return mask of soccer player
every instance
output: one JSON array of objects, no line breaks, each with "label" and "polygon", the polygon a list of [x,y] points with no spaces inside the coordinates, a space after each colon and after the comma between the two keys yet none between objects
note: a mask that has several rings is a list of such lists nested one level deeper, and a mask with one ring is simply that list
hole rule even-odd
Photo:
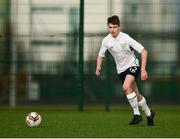
[{"label": "soccer player", "polygon": [[[129,123],[130,125],[134,125],[139,124],[140,121],[142,121],[142,117],[139,110],[140,107],[143,112],[144,110],[146,117],[147,115],[147,124],[151,126],[152,125],[154,125],[154,121],[153,121],[155,113],[151,111],[146,102],[146,98],[142,96],[139,91],[136,83],[136,79],[139,72],[141,73],[141,80],[144,80],[143,81],[148,79],[148,74],[146,70],[146,68],[148,53],[146,49],[139,43],[128,35],[120,30],[120,21],[118,16],[115,15],[110,17],[107,20],[107,25],[110,33],[102,40],[102,44],[97,58],[97,62],[95,74],[99,76],[101,72],[101,68],[105,55],[106,50],[108,50],[112,55],[115,61],[116,65],[117,72],[119,77],[122,82],[123,86],[123,90],[132,108],[134,113],[134,117],[133,118]],[[139,60],[135,57],[134,50],[141,54],[141,65],[140,67]]]}]

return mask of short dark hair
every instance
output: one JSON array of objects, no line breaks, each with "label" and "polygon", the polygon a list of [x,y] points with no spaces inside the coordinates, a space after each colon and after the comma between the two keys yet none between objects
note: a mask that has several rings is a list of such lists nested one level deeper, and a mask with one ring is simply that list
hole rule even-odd
[{"label": "short dark hair", "polygon": [[107,24],[111,23],[111,24],[120,26],[120,21],[118,16],[116,15],[114,15],[112,16],[107,19]]}]

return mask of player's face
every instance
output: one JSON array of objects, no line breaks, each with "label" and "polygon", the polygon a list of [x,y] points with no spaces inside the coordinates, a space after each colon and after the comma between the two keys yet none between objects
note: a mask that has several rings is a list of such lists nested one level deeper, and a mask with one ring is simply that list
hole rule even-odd
[{"label": "player's face", "polygon": [[114,25],[110,23],[109,22],[108,27],[109,31],[113,37],[117,37],[120,31],[120,27],[118,25]]}]

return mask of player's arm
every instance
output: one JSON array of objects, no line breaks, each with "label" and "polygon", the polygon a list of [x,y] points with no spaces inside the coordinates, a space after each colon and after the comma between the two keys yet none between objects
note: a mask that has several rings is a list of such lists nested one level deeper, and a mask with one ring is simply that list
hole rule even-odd
[{"label": "player's arm", "polygon": [[101,67],[104,60],[105,54],[107,49],[106,45],[105,40],[103,40],[101,46],[100,50],[98,54],[98,56],[96,62],[96,71],[95,72],[96,76],[100,76],[101,72]]},{"label": "player's arm", "polygon": [[141,80],[147,80],[148,78],[148,74],[146,70],[147,61],[148,55],[148,53],[146,49],[138,42],[129,36],[128,35],[128,39],[130,43],[130,46],[139,53],[141,54]]},{"label": "player's arm", "polygon": [[98,55],[96,62],[96,71],[95,72],[96,76],[100,76],[101,71],[101,67],[104,60],[104,57],[102,57]]},{"label": "player's arm", "polygon": [[144,48],[141,53],[141,80],[147,80],[148,78],[148,74],[146,70],[147,61],[148,55],[148,51]]}]

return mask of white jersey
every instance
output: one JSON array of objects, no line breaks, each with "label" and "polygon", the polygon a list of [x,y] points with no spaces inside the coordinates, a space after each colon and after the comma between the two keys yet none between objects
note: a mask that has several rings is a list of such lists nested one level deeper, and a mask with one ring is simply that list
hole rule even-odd
[{"label": "white jersey", "polygon": [[144,48],[141,44],[136,41],[127,34],[122,32],[121,31],[115,39],[111,34],[109,34],[103,39],[101,47],[98,55],[101,57],[105,57],[105,53],[107,49],[110,53],[111,53],[115,60],[117,72],[119,74],[127,69],[132,66],[139,66],[139,60],[135,57],[134,50],[135,50],[139,53],[141,53]]}]

